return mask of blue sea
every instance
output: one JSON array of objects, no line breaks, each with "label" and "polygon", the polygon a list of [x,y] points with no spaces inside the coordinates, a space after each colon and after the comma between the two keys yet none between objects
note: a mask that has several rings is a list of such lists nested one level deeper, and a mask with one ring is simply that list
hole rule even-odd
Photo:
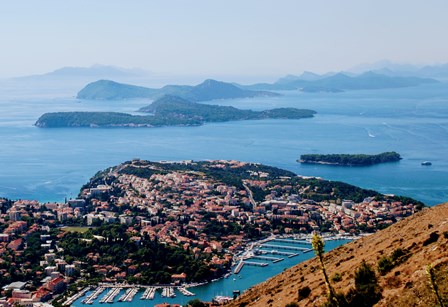
[{"label": "blue sea", "polygon": [[[75,99],[76,91],[57,88],[9,87],[0,85],[0,197],[15,199],[36,199],[43,202],[75,198],[81,186],[98,171],[134,158],[153,160],[177,160],[232,159],[262,163],[290,170],[300,174],[345,182],[384,193],[413,197],[431,206],[448,200],[448,84],[437,84],[408,88],[371,91],[352,91],[340,93],[304,93],[297,91],[283,92],[281,97],[274,97],[211,101],[207,103],[257,110],[281,107],[310,108],[318,112],[314,118],[295,120],[269,120],[216,123],[195,127],[136,128],[86,128],[42,129],[34,126],[35,121],[45,112],[67,111],[115,111],[135,113],[138,108],[150,104],[149,100],[103,101],[88,101]],[[265,268],[245,267],[235,281],[231,278],[193,289],[200,298],[209,299],[216,295],[231,295],[232,290],[244,290],[313,255],[309,253]],[[379,153],[385,151],[398,151],[404,158],[399,162],[367,167],[342,167],[315,165],[302,165],[296,162],[301,154],[314,153]],[[178,294],[177,299],[161,299],[159,294],[155,301],[139,301],[139,294],[132,305],[147,306],[163,301],[185,303],[190,299]],[[327,248],[332,248],[344,242],[333,241]],[[422,166],[421,161],[432,161],[432,166]],[[82,306],[78,301],[74,306]]]},{"label": "blue sea", "polygon": [[[43,112],[70,111],[115,111],[135,113],[139,107],[149,104],[150,100],[101,101],[88,101],[75,99],[76,91],[56,89],[28,88],[0,88],[0,197],[32,199],[43,201],[62,201],[66,198],[75,198],[81,186],[98,171],[134,158],[140,158],[155,161],[192,159],[196,160],[213,159],[231,159],[258,162],[290,170],[299,174],[346,182],[385,193],[404,195],[415,198],[429,205],[434,205],[448,200],[448,85],[443,83],[409,88],[368,91],[351,91],[340,93],[304,93],[297,91],[282,92],[283,97],[274,97],[211,101],[207,103],[259,110],[280,107],[310,108],[318,112],[314,118],[297,120],[269,120],[214,123],[196,127],[132,128],[85,128],[43,129],[32,126]],[[301,154],[312,153],[379,153],[384,151],[398,151],[404,158],[399,162],[367,167],[340,167],[316,165],[302,165],[296,162]],[[421,161],[432,161],[432,166],[422,166]]]}]

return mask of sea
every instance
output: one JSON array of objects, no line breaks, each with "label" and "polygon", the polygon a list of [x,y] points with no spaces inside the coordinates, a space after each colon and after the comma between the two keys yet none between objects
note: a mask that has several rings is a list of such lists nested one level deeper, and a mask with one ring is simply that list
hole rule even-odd
[{"label": "sea", "polygon": [[[396,89],[350,91],[339,93],[305,93],[298,91],[280,92],[283,96],[209,101],[204,103],[233,106],[244,109],[261,110],[284,107],[306,108],[316,110],[316,117],[297,120],[276,119],[211,123],[196,127],[126,128],[36,128],[33,123],[45,112],[77,111],[114,111],[138,114],[136,110],[151,103],[148,99],[113,101],[93,101],[76,99],[75,89],[10,86],[0,84],[0,196],[12,199],[34,199],[44,202],[61,201],[77,197],[80,188],[98,171],[135,158],[157,161],[164,161],[224,159],[257,162],[289,170],[304,176],[315,176],[334,181],[341,181],[387,194],[393,194],[411,197],[431,206],[448,201],[448,83],[443,83]],[[365,167],[343,167],[323,165],[303,165],[297,162],[301,154],[361,153],[375,154],[394,150],[402,156],[402,161]],[[244,272],[239,289],[243,290],[249,286],[262,281],[278,272],[270,268],[244,268],[258,273]],[[217,282],[195,290],[202,298],[205,293],[219,295],[220,290],[236,288],[231,280],[224,286]],[[430,161],[433,165],[423,166],[422,161]]]}]

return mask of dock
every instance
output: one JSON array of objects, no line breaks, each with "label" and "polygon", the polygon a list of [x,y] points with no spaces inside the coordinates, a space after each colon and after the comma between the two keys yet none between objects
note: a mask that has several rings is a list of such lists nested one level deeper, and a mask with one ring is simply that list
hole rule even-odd
[{"label": "dock", "polygon": [[248,261],[244,261],[244,264],[253,266],[257,266],[264,267],[270,265],[267,263],[258,262]]},{"label": "dock", "polygon": [[278,262],[285,259],[282,258],[266,256],[262,256],[256,255],[248,259],[253,259],[268,260],[273,262],[274,263]]},{"label": "dock", "polygon": [[311,245],[311,243],[307,241],[303,240],[286,239],[275,239],[274,241],[286,243],[298,244],[305,245]]},{"label": "dock", "polygon": [[106,288],[102,287],[97,287],[94,292],[86,297],[87,298],[82,301],[83,304],[87,304],[91,305],[97,299],[101,293],[103,293]]},{"label": "dock", "polygon": [[136,294],[137,294],[139,290],[140,289],[136,287],[134,288],[128,288],[124,294],[117,300],[120,302],[131,302]]},{"label": "dock", "polygon": [[171,287],[164,287],[162,290],[162,297],[166,297],[171,298],[176,296],[174,292],[174,289]]},{"label": "dock", "polygon": [[107,294],[98,302],[103,303],[113,303],[113,302],[115,298],[120,292],[123,289],[120,287],[116,287],[118,288],[111,288]]},{"label": "dock", "polygon": [[157,289],[156,287],[147,287],[140,299],[143,300],[153,300],[155,296],[155,293]]},{"label": "dock", "polygon": [[280,245],[270,244],[263,244],[262,247],[268,248],[279,249],[288,250],[292,250],[306,252],[313,250],[310,248],[299,247],[293,246]]},{"label": "dock", "polygon": [[234,271],[234,274],[238,274],[241,270],[243,267],[245,263],[246,262],[240,261],[236,267]]},{"label": "dock", "polygon": [[287,256],[289,258],[295,257],[296,256],[300,254],[301,253],[288,252],[284,251],[270,250],[260,250],[262,254],[265,254],[269,253],[275,255]]},{"label": "dock", "polygon": [[183,287],[179,287],[178,289],[183,295],[188,296],[193,296],[196,295],[185,288]]},{"label": "dock", "polygon": [[[73,304],[76,300],[85,295],[91,288],[90,285],[79,292],[68,298],[67,299],[66,301],[61,304],[64,306],[69,306]],[[82,301],[84,304],[85,299]]]}]

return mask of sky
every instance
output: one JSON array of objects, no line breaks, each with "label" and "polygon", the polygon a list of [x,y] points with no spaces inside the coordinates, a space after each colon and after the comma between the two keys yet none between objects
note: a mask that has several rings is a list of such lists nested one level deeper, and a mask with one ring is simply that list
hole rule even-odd
[{"label": "sky", "polygon": [[448,0],[286,0],[100,0],[43,0],[35,1],[16,0],[0,2],[0,78],[45,73],[66,66],[86,67],[95,64],[112,65],[130,68],[140,68],[159,73],[193,75],[221,75],[278,76],[309,71],[320,73],[345,70],[362,63],[370,63],[386,59],[399,63],[432,64],[448,62],[448,17]]}]

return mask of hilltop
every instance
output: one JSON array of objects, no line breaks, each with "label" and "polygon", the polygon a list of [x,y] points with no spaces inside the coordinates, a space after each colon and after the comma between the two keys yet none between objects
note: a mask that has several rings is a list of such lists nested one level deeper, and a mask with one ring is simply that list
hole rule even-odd
[{"label": "hilltop", "polygon": [[264,96],[279,96],[279,94],[263,91],[255,91],[241,88],[229,83],[208,79],[202,83],[195,86],[179,85],[168,85],[159,89],[149,88],[138,86],[120,83],[108,80],[99,80],[88,84],[77,94],[77,98],[81,99],[102,100],[115,100],[135,98],[147,98],[156,99],[166,95],[178,96],[195,102],[212,100],[217,99],[225,99],[246,98]]},{"label": "hilltop", "polygon": [[[427,265],[432,265],[435,272],[436,282],[443,297],[448,297],[448,279],[445,273],[448,268],[448,202],[419,212],[383,230],[335,249],[324,256],[324,262],[330,279],[338,280],[331,283],[337,292],[345,293],[354,286],[354,272],[364,260],[375,269],[382,292],[382,299],[374,306],[437,306],[437,301],[428,284],[428,277],[425,270]],[[237,300],[229,304],[229,306],[284,306],[291,302],[298,302],[298,306],[321,306],[326,300],[326,290],[321,269],[316,257],[290,269],[248,290]],[[298,290],[308,286],[311,290],[309,296],[298,301]],[[382,262],[383,275],[378,273],[378,265]],[[337,273],[341,278],[334,278]]]}]

